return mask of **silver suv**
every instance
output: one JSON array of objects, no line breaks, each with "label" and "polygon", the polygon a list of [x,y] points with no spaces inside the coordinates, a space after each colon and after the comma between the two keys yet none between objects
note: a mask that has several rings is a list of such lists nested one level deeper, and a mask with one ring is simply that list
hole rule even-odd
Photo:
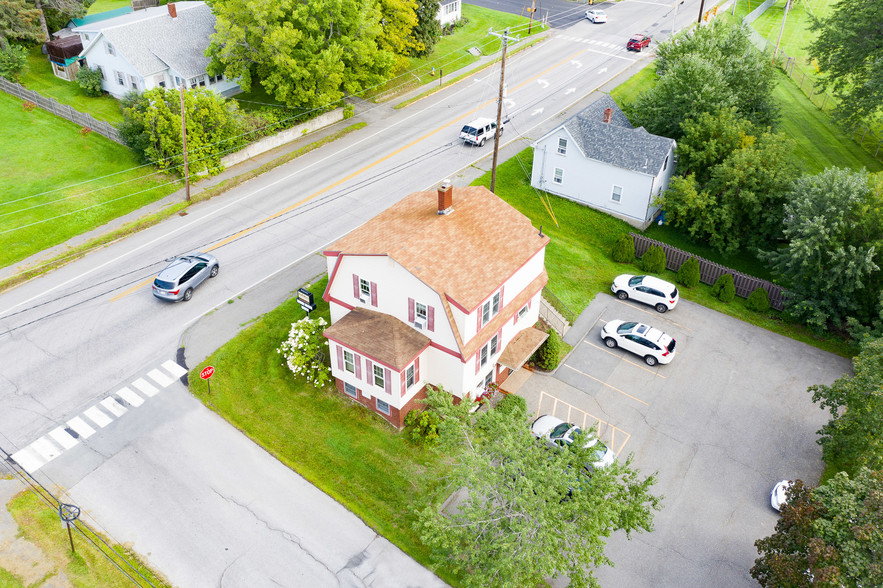
[{"label": "silver suv", "polygon": [[161,271],[154,281],[152,289],[154,296],[161,299],[173,301],[182,300],[187,301],[191,299],[193,290],[207,278],[213,278],[219,273],[219,263],[215,257],[206,253],[200,253],[194,255],[175,258],[166,268]]}]

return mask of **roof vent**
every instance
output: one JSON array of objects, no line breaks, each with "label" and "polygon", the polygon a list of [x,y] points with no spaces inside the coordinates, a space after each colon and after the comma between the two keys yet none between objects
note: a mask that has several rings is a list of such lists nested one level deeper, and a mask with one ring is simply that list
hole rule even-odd
[{"label": "roof vent", "polygon": [[438,215],[446,215],[452,213],[452,183],[450,179],[445,179],[438,188]]},{"label": "roof vent", "polygon": [[613,111],[612,108],[606,108],[603,113],[603,122],[606,123],[610,123]]},{"label": "roof vent", "polygon": [[174,19],[177,17],[176,6],[175,8],[175,3],[169,3],[168,5],[167,3],[168,12],[171,18]]}]

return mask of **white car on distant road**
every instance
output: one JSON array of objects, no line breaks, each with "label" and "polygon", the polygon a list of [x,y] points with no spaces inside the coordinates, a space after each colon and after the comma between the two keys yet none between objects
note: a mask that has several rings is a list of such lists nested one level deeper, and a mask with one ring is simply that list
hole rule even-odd
[{"label": "white car on distant road", "polygon": [[606,13],[602,10],[598,9],[591,9],[586,11],[585,16],[590,22],[598,24],[599,23],[607,23],[607,17]]}]

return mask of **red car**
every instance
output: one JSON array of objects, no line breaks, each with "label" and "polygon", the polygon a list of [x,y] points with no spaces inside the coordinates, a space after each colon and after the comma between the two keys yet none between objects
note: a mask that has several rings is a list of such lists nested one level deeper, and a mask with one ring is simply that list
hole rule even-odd
[{"label": "red car", "polygon": [[648,47],[651,41],[651,37],[647,35],[639,34],[634,34],[630,39],[627,44],[627,50],[632,50],[640,52],[643,48]]}]

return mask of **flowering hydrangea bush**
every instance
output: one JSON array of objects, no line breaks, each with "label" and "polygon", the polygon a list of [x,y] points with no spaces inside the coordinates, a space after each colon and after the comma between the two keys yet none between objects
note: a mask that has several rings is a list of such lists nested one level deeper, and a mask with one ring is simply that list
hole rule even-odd
[{"label": "flowering hydrangea bush", "polygon": [[282,342],[276,352],[283,355],[289,368],[295,375],[305,377],[307,381],[317,387],[321,387],[331,380],[331,372],[330,367],[325,361],[327,355],[328,341],[322,336],[323,328],[329,324],[321,317],[317,319],[304,318],[292,324],[287,340]]}]

